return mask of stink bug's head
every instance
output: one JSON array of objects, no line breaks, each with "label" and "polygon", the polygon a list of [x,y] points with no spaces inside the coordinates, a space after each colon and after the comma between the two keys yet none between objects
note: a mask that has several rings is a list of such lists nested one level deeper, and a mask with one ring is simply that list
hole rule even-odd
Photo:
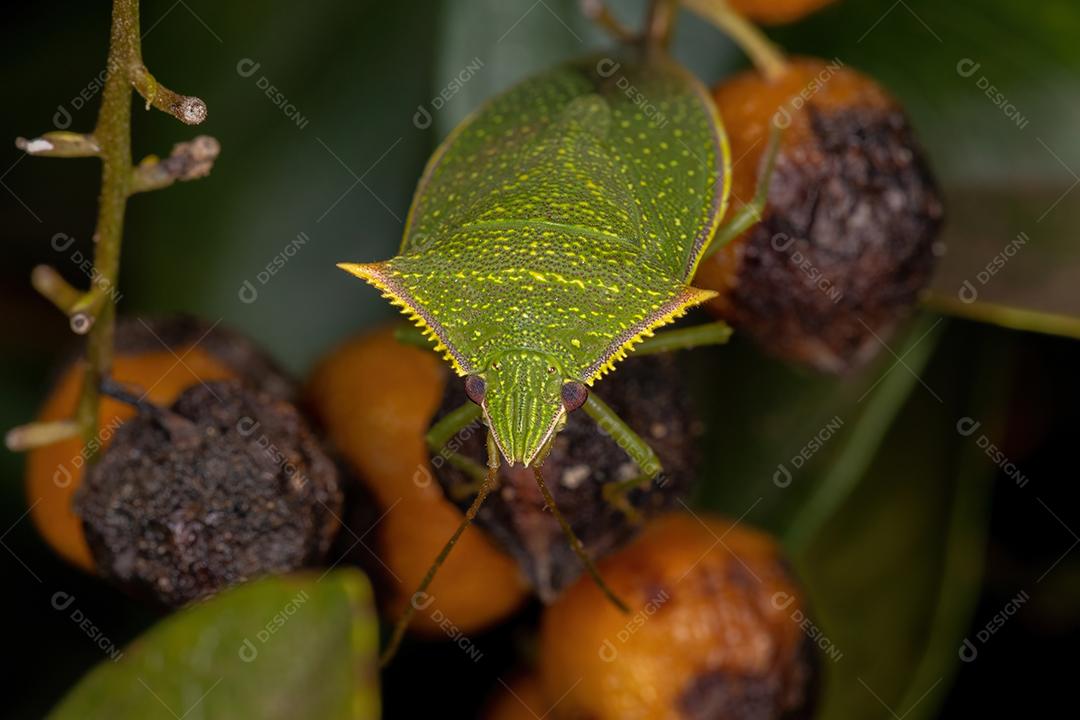
[{"label": "stink bug's head", "polygon": [[567,413],[581,406],[587,398],[587,390],[583,384],[572,378],[568,378],[557,361],[547,354],[525,350],[517,350],[500,354],[488,361],[481,371],[466,378],[466,391],[471,400],[481,406],[497,446],[509,464],[532,465],[565,422]]}]

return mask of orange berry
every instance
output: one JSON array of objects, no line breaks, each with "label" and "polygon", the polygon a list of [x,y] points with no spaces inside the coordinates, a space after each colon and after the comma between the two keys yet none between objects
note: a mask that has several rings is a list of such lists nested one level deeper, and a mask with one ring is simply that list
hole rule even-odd
[{"label": "orange berry", "polygon": [[748,19],[765,24],[782,24],[796,21],[832,3],[836,0],[726,0],[733,10],[743,15]]},{"label": "orange berry", "polygon": [[[443,396],[446,376],[442,361],[432,353],[396,342],[390,326],[346,341],[322,360],[309,379],[308,400],[332,443],[372,494],[381,514],[367,541],[375,556],[368,565],[384,574],[383,604],[391,617],[398,617],[437,554],[462,520],[462,513],[445,498],[432,473],[424,436]],[[419,610],[412,627],[427,636],[442,637],[447,622],[466,634],[489,625],[512,613],[527,596],[527,588],[514,562],[475,526],[462,536],[429,589],[430,603]],[[361,538],[369,528],[359,527],[352,530]]]},{"label": "orange berry", "polygon": [[[717,518],[672,513],[652,521],[635,541],[600,563],[600,572],[616,593],[631,606],[631,615],[624,614],[611,604],[589,578],[580,579],[542,618],[538,666],[545,700],[562,699],[555,713],[560,717],[630,720],[635,718],[728,717],[781,717],[807,704],[813,667],[809,660],[810,641],[792,614],[801,604],[801,592],[786,567],[776,542],[764,534]],[[753,706],[752,716],[737,713]]]}]

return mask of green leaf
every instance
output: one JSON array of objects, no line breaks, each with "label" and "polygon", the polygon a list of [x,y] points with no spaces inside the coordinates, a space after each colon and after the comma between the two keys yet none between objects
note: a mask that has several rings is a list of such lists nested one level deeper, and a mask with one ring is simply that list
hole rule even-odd
[{"label": "green leaf", "polygon": [[966,389],[945,382],[970,355],[953,352],[950,375],[925,373],[928,385],[940,392],[941,402],[917,385],[852,491],[808,544],[796,551],[796,568],[805,579],[817,621],[843,656],[835,662],[825,661],[827,677],[820,718],[889,718],[895,715],[913,719],[934,717],[958,665],[958,654],[982,580],[988,504],[994,467],[977,445],[978,436],[966,437],[957,432],[957,420],[970,414],[984,424],[980,432],[991,434],[998,394],[987,389],[1003,387],[1003,353],[987,344],[982,349],[989,364],[973,369],[975,377]]},{"label": "green leaf", "polygon": [[321,578],[305,575],[266,578],[239,587],[169,617],[138,638],[114,661],[105,661],[83,678],[50,716],[53,720],[95,718],[151,720],[177,718],[321,718],[378,718],[379,708],[375,662],[379,634],[368,582],[358,571],[335,571]]},{"label": "green leaf", "polygon": [[[750,519],[777,534],[788,535],[794,525],[817,526],[820,506],[834,505],[851,487],[883,439],[883,435],[918,382],[898,365],[892,352],[883,348],[875,361],[854,375],[837,377],[823,374],[767,358],[736,333],[731,345],[699,355],[698,383],[716,385],[715,377],[738,377],[739,383],[724,383],[724,402],[700,403],[705,427],[718,429],[708,441],[702,476],[738,479],[701,485],[696,501],[705,506],[721,508],[739,515],[753,506]],[[940,319],[931,317],[907,333],[906,339],[889,342],[892,349],[912,369],[926,362],[936,343]],[[807,537],[811,532],[796,528],[795,532]]]},{"label": "green leaf", "polygon": [[738,377],[709,421],[707,478],[716,478],[702,489],[700,503],[780,534],[807,589],[814,626],[822,631],[824,682],[820,718],[929,718],[946,693],[981,580],[987,506],[994,467],[977,446],[978,436],[966,437],[957,432],[958,419],[969,416],[981,421],[981,433],[992,437],[1008,364],[1000,333],[975,327],[945,329],[937,317],[922,318],[872,366],[853,378],[818,377],[776,363],[756,361],[745,351],[713,353],[708,370],[711,377]]}]

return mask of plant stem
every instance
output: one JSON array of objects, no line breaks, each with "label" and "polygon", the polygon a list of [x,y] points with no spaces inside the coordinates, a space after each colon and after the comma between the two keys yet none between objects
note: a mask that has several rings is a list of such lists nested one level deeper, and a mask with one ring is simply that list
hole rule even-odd
[{"label": "plant stem", "polygon": [[1080,318],[1068,315],[980,301],[966,303],[958,298],[933,291],[927,291],[922,298],[922,306],[937,312],[969,320],[996,325],[1015,330],[1048,334],[1076,339],[1080,339]]},{"label": "plant stem", "polygon": [[[34,269],[31,280],[35,288],[69,316],[73,332],[87,335],[84,379],[73,422],[87,445],[87,457],[92,462],[101,443],[96,442],[101,386],[110,376],[113,355],[118,276],[126,203],[131,193],[163,188],[178,180],[189,180],[207,175],[220,149],[215,139],[203,136],[177,146],[166,160],[149,159],[133,169],[131,150],[132,88],[145,98],[147,107],[158,108],[188,124],[198,124],[206,118],[206,104],[197,97],[181,95],[161,85],[142,63],[138,0],[114,0],[104,90],[95,128],[92,133],[50,132],[31,140],[19,138],[15,145],[29,154],[58,157],[99,157],[102,162],[102,178],[95,234],[93,286],[83,293],[70,286],[57,271],[44,265]],[[14,449],[31,449],[64,438],[65,423],[31,423],[9,432],[8,445]]]},{"label": "plant stem", "polygon": [[38,265],[31,271],[31,283],[35,290],[48,299],[59,309],[66,314],[70,314],[72,308],[83,298],[83,293],[72,286],[52,267],[45,265]]},{"label": "plant stem", "polygon": [[[139,13],[137,0],[114,0],[105,87],[94,133],[102,163],[102,180],[96,229],[94,235],[94,266],[101,279],[109,288],[117,285],[124,218],[132,171],[130,140],[131,110],[132,102],[130,68],[131,61],[139,56]],[[76,412],[76,418],[89,451],[100,445],[93,442],[97,433],[100,383],[111,371],[115,321],[115,302],[111,296],[106,296],[88,333],[84,381]]]},{"label": "plant stem", "polygon": [[650,0],[647,12],[643,37],[646,47],[667,51],[670,45],[679,8],[678,0]]},{"label": "plant stem", "polygon": [[640,39],[636,33],[622,24],[614,14],[607,7],[605,0],[581,0],[581,6],[583,14],[602,29],[620,42],[628,44],[636,42]]},{"label": "plant stem", "polygon": [[787,61],[782,51],[766,37],[760,29],[741,15],[730,8],[725,0],[682,0],[685,6],[726,33],[750,58],[759,71],[769,80],[774,80],[780,77],[787,67]]},{"label": "plant stem", "polygon": [[58,420],[60,421],[40,422],[15,428],[9,431],[5,438],[6,445],[13,450],[26,450],[78,436],[80,432],[78,425],[72,420]]},{"label": "plant stem", "polygon": [[88,157],[97,156],[100,150],[93,135],[63,131],[51,131],[31,140],[23,138],[17,138],[15,143],[17,148],[31,155],[51,157]]}]

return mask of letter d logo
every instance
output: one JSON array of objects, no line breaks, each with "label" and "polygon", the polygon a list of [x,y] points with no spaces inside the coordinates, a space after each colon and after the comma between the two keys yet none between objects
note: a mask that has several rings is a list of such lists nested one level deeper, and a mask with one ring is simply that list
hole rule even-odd
[{"label": "letter d logo", "polygon": [[618,650],[610,640],[605,638],[605,639],[598,650],[598,655],[602,661],[609,663],[614,662],[618,656]]}]

